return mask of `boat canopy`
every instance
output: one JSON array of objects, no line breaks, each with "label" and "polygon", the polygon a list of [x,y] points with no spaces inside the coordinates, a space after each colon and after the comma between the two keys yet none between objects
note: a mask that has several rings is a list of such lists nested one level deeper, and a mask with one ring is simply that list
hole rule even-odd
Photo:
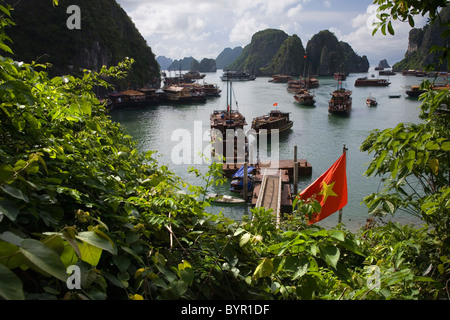
[{"label": "boat canopy", "polygon": [[[238,171],[231,177],[235,178],[243,178],[244,174],[244,165],[242,165]],[[249,174],[253,171],[254,167],[250,166],[249,166],[247,170],[247,174]]]}]

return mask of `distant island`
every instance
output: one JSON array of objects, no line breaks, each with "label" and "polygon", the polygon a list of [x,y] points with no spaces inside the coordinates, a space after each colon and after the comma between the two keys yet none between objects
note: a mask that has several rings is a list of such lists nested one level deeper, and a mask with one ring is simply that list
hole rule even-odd
[{"label": "distant island", "polygon": [[245,47],[241,55],[231,64],[227,68],[231,70],[243,71],[247,71],[259,76],[268,76],[279,73],[295,76],[310,74],[321,76],[327,76],[332,75],[336,72],[367,72],[369,68],[369,63],[367,57],[356,54],[349,44],[344,42],[339,42],[336,36],[328,30],[324,30],[315,35],[309,40],[305,49],[300,38],[296,35],[289,36],[283,30],[267,29],[253,35],[251,43]]}]

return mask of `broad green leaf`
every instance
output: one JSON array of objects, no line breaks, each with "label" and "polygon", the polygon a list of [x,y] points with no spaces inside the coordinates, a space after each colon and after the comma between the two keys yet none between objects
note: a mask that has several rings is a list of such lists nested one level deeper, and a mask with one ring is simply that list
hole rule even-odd
[{"label": "broad green leaf", "polygon": [[306,274],[309,268],[309,259],[306,257],[301,257],[298,262],[298,267],[296,271],[293,275],[293,278],[291,279],[295,280],[302,277],[302,276]]},{"label": "broad green leaf", "polygon": [[25,298],[23,290],[23,286],[22,282],[18,276],[13,272],[6,267],[0,264],[0,296],[7,300],[24,300]]},{"label": "broad green leaf", "polygon": [[251,238],[251,234],[247,232],[247,233],[244,234],[241,238],[239,244],[241,247],[245,245],[250,239]]},{"label": "broad green leaf", "polygon": [[74,228],[65,228],[62,233],[64,238],[67,242],[73,249],[76,254],[77,254],[78,258],[81,258],[81,253],[77,242],[75,238],[75,232]]},{"label": "broad green leaf", "polygon": [[24,201],[28,203],[29,199],[28,198],[25,194],[23,194],[21,190],[5,184],[6,185],[1,186],[1,189],[13,197]]},{"label": "broad green leaf", "polygon": [[66,268],[71,265],[75,265],[78,261],[79,260],[77,255],[75,251],[71,245],[69,244],[65,244],[64,249],[60,256],[60,258]]},{"label": "broad green leaf", "polygon": [[339,230],[333,230],[332,232],[331,230],[330,237],[332,238],[342,242],[345,241],[345,233],[343,231]]},{"label": "broad green leaf", "polygon": [[77,239],[90,244],[91,245],[107,251],[111,253],[112,254],[116,254],[117,252],[117,248],[107,239],[101,236],[97,233],[94,231],[84,231],[86,232],[81,232],[79,233],[75,236]]},{"label": "broad green leaf", "polygon": [[80,248],[81,255],[81,259],[86,262],[95,267],[98,263],[100,259],[103,250],[100,248],[96,246],[90,244],[84,241]]},{"label": "broad green leaf", "polygon": [[0,201],[0,219],[2,214],[3,215],[4,215],[12,221],[14,222],[19,214],[20,210],[18,206],[8,199],[3,199],[3,201]]},{"label": "broad green leaf", "polygon": [[24,255],[20,254],[19,247],[16,245],[9,242],[0,241],[0,264],[2,264],[10,269],[13,269],[20,266],[24,264],[25,260]]},{"label": "broad green leaf", "polygon": [[254,272],[253,277],[256,281],[257,280],[260,278],[269,276],[272,274],[273,266],[273,262],[272,260],[268,258],[264,258],[262,262],[258,265]]},{"label": "broad green leaf", "polygon": [[319,248],[321,257],[323,258],[328,265],[333,267],[335,269],[340,256],[340,250],[336,247],[332,245],[327,245]]},{"label": "broad green leaf", "polygon": [[441,147],[443,151],[450,151],[450,142],[448,141],[444,142],[441,146]]},{"label": "broad green leaf", "polygon": [[2,184],[8,181],[14,177],[15,171],[13,167],[11,165],[7,164],[1,164],[0,167],[0,184]]},{"label": "broad green leaf", "polygon": [[66,269],[60,258],[56,252],[39,241],[32,239],[24,239],[21,244],[20,251],[28,261],[27,265],[28,265],[34,269],[36,269],[44,274],[48,274],[53,276],[59,279],[59,280],[66,281],[67,278]]},{"label": "broad green leaf", "polygon": [[186,268],[179,270],[180,276],[180,277],[185,283],[190,284],[191,284],[194,278],[194,272],[192,268],[187,268],[186,266]]},{"label": "broad green leaf", "polygon": [[433,174],[436,175],[438,174],[439,166],[439,160],[435,158],[434,159],[430,159],[429,162],[429,166]]}]

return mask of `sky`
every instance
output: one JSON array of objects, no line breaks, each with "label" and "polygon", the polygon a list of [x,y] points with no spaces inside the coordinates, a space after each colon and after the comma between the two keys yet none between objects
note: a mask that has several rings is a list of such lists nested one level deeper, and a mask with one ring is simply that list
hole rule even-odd
[{"label": "sky", "polygon": [[[116,0],[130,17],[156,56],[165,56],[173,60],[191,56],[200,61],[204,58],[216,58],[225,48],[244,47],[251,42],[251,38],[256,32],[269,28],[283,30],[289,35],[295,34],[300,37],[305,48],[309,39],[321,30],[329,30],[335,34],[340,41],[348,42],[357,54],[367,56],[371,65],[376,66],[380,60],[386,59],[391,66],[403,58],[408,46],[408,35],[411,28],[407,22],[394,22],[395,35],[382,35],[380,31],[372,37],[372,23],[376,18],[376,6],[372,4],[372,0],[182,0]],[[422,27],[426,22],[425,18],[419,16],[415,18],[416,27]]]}]

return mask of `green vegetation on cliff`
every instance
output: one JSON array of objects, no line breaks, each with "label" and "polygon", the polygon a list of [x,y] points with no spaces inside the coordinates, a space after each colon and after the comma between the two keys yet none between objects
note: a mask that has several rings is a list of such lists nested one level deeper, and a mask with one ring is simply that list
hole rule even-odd
[{"label": "green vegetation on cliff", "polygon": [[367,72],[369,68],[369,63],[366,56],[361,57],[356,54],[348,43],[338,41],[337,37],[331,32],[327,30],[323,30],[311,38],[308,42],[306,49],[306,53],[310,64],[311,72],[313,74],[321,76],[328,76],[340,71],[348,73],[353,72]]},{"label": "green vegetation on cliff", "polygon": [[242,53],[227,69],[234,70],[241,70],[250,72],[258,76],[266,74],[260,68],[268,67],[284,42],[289,37],[284,31],[273,29],[265,29],[267,30],[260,31],[254,34],[250,44],[245,47]]},{"label": "green vegetation on cliff", "polygon": [[[339,42],[335,35],[326,30],[322,31],[315,35],[308,42],[306,50],[304,48],[301,39],[296,35],[289,36],[282,30],[268,29],[256,33],[252,38],[251,43],[245,47],[241,55],[227,68],[231,70],[241,70],[251,72],[258,76],[275,74],[280,73],[294,75],[299,75],[305,72],[304,63],[307,62],[306,72],[315,75],[331,75],[335,72],[341,71],[350,72],[367,72],[369,67],[369,63],[366,56],[361,57],[356,54],[347,42]],[[307,58],[305,62],[305,51],[307,56]]]},{"label": "green vegetation on cliff", "polygon": [[[103,65],[110,66],[116,65],[127,57],[135,59],[135,63],[129,73],[128,78],[121,81],[122,86],[135,86],[139,87],[153,83],[160,78],[159,66],[151,49],[148,45],[124,10],[115,1],[105,0],[92,1],[88,0],[77,0],[62,3],[58,6],[53,6],[50,1],[34,0],[21,1],[9,0],[5,2],[15,6],[11,16],[16,24],[11,35],[13,43],[11,47],[14,53],[14,59],[25,61],[36,61],[40,63],[51,63],[52,67],[48,70],[52,75],[69,74],[80,74],[83,69],[98,71]],[[68,29],[66,23],[70,15],[66,11],[69,4],[79,6],[81,14],[81,29]]]},{"label": "green vegetation on cliff", "polygon": [[305,57],[304,59],[305,51],[301,39],[295,34],[289,37],[285,40],[276,54],[270,63],[266,68],[262,68],[261,71],[265,74],[269,75],[278,74],[290,74],[295,76],[304,75],[304,71]]},{"label": "green vegetation on cliff", "polygon": [[393,69],[398,71],[411,69],[418,70],[424,70],[428,65],[438,66],[437,71],[444,71],[448,70],[448,64],[445,60],[440,63],[439,58],[439,53],[434,49],[437,47],[448,47],[448,40],[450,29],[450,7],[446,7],[440,11],[440,19],[428,24],[420,29],[416,28],[411,30],[409,34],[409,44],[403,60],[394,64]]}]

